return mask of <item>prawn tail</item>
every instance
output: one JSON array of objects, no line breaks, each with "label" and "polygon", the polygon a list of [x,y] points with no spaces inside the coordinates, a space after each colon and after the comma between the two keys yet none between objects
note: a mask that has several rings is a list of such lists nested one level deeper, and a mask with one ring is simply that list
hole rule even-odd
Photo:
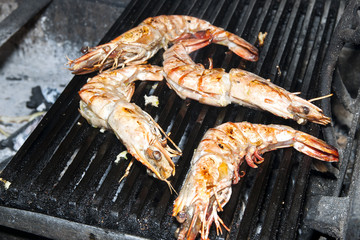
[{"label": "prawn tail", "polygon": [[326,143],[320,139],[317,138],[305,133],[296,130],[294,148],[299,151],[307,155],[320,160],[330,162],[335,162],[339,161],[339,154],[336,148]]}]

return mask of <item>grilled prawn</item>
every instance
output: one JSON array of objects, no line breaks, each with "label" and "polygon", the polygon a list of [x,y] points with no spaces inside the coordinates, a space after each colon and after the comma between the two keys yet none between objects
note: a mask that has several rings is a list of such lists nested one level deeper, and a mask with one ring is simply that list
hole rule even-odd
[{"label": "grilled prawn", "polygon": [[139,161],[146,166],[153,176],[170,184],[166,179],[175,173],[175,166],[170,157],[182,154],[175,144],[171,141],[176,150],[169,147],[167,143],[168,137],[152,117],[136,105],[130,102],[135,87],[134,80],[149,80],[158,81],[163,79],[161,67],[146,65],[130,66],[112,71],[107,71],[88,80],[88,81],[79,92],[81,98],[80,105],[80,112],[83,117],[87,119],[89,123],[95,127],[111,129],[127,148],[128,152],[134,156]]},{"label": "grilled prawn", "polygon": [[98,70],[102,70],[110,67],[115,68],[119,66],[123,66],[129,64],[140,64],[144,63],[156,53],[161,48],[167,48],[169,42],[173,42],[183,38],[187,38],[192,34],[196,34],[200,37],[205,31],[208,35],[208,41],[203,41],[201,46],[205,46],[212,42],[226,46],[238,55],[250,61],[256,61],[258,58],[258,51],[255,47],[236,35],[226,31],[223,29],[212,25],[208,22],[194,17],[177,15],[163,15],[155,17],[150,17],[145,20],[136,27],[124,33],[110,42],[102,45],[87,49],[85,54],[77,59],[67,61],[71,71],[75,74],[84,74]]},{"label": "grilled prawn", "polygon": [[205,104],[216,106],[225,106],[231,103],[235,103],[252,108],[268,111],[275,115],[288,119],[292,119],[296,121],[300,124],[304,124],[308,121],[325,125],[331,122],[330,118],[324,115],[321,109],[310,102],[254,74],[240,69],[231,69],[228,74],[223,68],[206,69],[203,65],[195,63],[188,54],[199,48],[199,42],[203,42],[205,39],[187,39],[175,44],[164,53],[164,57],[163,68],[167,83],[182,99],[190,98]]},{"label": "grilled prawn", "polygon": [[286,126],[278,125],[265,125],[246,123],[248,122],[234,123],[229,122],[208,130],[202,139],[191,161],[191,167],[188,173],[179,195],[175,201],[174,205],[173,214],[181,224],[178,234],[178,239],[194,239],[200,231],[201,239],[207,239],[212,222],[215,222],[217,232],[221,231],[221,225],[228,229],[217,214],[229,200],[232,192],[231,185],[237,183],[239,179],[238,169],[244,160],[252,167],[255,167],[264,160],[261,155],[266,152],[274,150],[279,148],[292,147],[299,151],[317,159],[330,162],[334,161],[338,161],[338,152],[335,148],[316,138],[308,134],[298,131]]}]

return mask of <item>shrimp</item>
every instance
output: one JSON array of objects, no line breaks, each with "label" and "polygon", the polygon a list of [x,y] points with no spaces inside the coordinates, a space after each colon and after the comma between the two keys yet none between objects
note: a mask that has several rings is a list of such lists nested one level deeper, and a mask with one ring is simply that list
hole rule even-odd
[{"label": "shrimp", "polygon": [[310,102],[268,81],[250,72],[240,69],[231,69],[228,74],[223,68],[206,69],[203,65],[194,63],[189,54],[198,48],[198,42],[204,41],[204,39],[187,39],[175,44],[164,53],[163,69],[168,86],[174,90],[182,99],[189,98],[193,99],[205,104],[222,107],[232,103],[236,103],[248,107],[268,111],[275,115],[288,119],[292,119],[296,121],[300,124],[304,124],[308,121],[324,125],[326,125],[331,122],[330,118],[324,115],[322,110]]},{"label": "shrimp", "polygon": [[303,132],[295,130],[291,127],[280,125],[269,125],[253,124],[246,122],[242,122],[236,123],[228,122],[213,128],[209,129],[205,134],[195,152],[191,162],[190,168],[180,192],[174,203],[173,215],[181,224],[178,234],[178,239],[194,239],[199,232],[201,233],[201,239],[207,239],[212,222],[215,222],[218,233],[222,232],[221,225],[228,229],[216,213],[222,210],[225,205],[229,200],[231,195],[231,185],[236,184],[239,180],[239,167],[245,160],[250,167],[256,168],[258,164],[264,161],[262,154],[279,148],[293,147],[297,150],[314,158],[324,161],[331,162],[335,162],[339,160],[339,154],[337,150],[323,141]]},{"label": "shrimp", "polygon": [[[130,102],[135,87],[134,80],[147,80],[158,81],[163,79],[161,67],[146,65],[140,65],[138,66],[130,66],[112,71],[106,71],[88,80],[79,92],[81,98],[80,105],[80,114],[93,126],[112,130],[123,143],[129,152],[148,169],[148,173],[159,179],[165,181],[171,188],[168,178],[175,174],[175,166],[170,157],[181,155],[181,151],[171,140],[151,116],[136,105]],[[167,143],[168,139],[176,149],[170,148]]]},{"label": "shrimp", "polygon": [[242,122],[236,123],[228,122],[211,129],[206,132],[194,154],[191,162],[191,166],[181,190],[177,198],[174,203],[173,214],[181,224],[178,234],[178,239],[194,239],[200,231],[202,239],[207,239],[212,222],[215,222],[217,233],[222,232],[221,224],[229,231],[216,212],[221,211],[230,198],[232,190],[230,185],[235,184],[239,181],[239,167],[245,160],[249,166],[254,167],[265,160],[261,155],[266,152],[281,148],[292,147],[301,152],[317,159],[324,161],[333,162],[338,161],[339,154],[337,150],[323,141],[303,132],[295,130],[287,126],[279,125],[269,125],[253,124],[246,122]]},{"label": "shrimp", "polygon": [[152,17],[146,19],[136,27],[122,34],[108,43],[91,48],[86,49],[85,54],[77,59],[68,61],[69,69],[75,74],[84,74],[98,70],[102,70],[110,67],[114,69],[120,66],[124,66],[128,64],[143,64],[162,48],[166,49],[169,43],[184,38],[189,38],[192,34],[196,34],[199,39],[205,33],[209,34],[203,42],[199,43],[204,47],[212,42],[226,46],[238,55],[249,61],[257,61],[258,57],[258,49],[236,35],[226,31],[224,29],[212,25],[208,22],[194,17],[177,15],[160,15],[162,16]]}]

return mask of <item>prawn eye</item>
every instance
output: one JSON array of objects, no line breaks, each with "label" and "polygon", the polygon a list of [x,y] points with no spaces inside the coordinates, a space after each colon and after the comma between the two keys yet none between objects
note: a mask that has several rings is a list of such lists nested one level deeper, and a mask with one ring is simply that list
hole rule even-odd
[{"label": "prawn eye", "polygon": [[153,151],[152,154],[153,158],[158,161],[161,160],[161,156],[162,157],[160,152],[158,151]]},{"label": "prawn eye", "polygon": [[306,115],[309,114],[310,110],[307,106],[302,106],[303,111]]},{"label": "prawn eye", "polygon": [[146,152],[149,158],[150,157],[152,159],[157,160],[155,161],[160,161],[162,157],[161,153],[159,151],[150,149],[149,147],[146,151]]},{"label": "prawn eye", "polygon": [[186,219],[186,213],[183,211],[181,211],[177,214],[176,218],[179,223],[183,223]]},{"label": "prawn eye", "polygon": [[87,46],[83,46],[80,51],[82,52],[80,53],[87,54],[89,51],[89,47]]}]

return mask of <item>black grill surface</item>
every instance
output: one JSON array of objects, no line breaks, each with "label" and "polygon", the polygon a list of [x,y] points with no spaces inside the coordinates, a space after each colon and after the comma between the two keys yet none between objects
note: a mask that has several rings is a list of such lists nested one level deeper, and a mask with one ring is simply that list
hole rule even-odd
[{"label": "black grill surface", "polygon": [[[77,93],[91,75],[74,77],[59,98],[0,176],[4,180],[11,182],[9,189],[0,183],[0,215],[7,218],[1,224],[52,238],[75,239],[86,237],[91,239],[124,238],[173,239],[178,224],[171,214],[176,194],[171,194],[166,184],[147,175],[145,167],[137,162],[126,179],[119,183],[130,160],[115,161],[117,155],[126,149],[112,132],[103,133],[89,125],[78,113],[79,97]],[[259,61],[253,64],[242,60],[222,46],[210,45],[194,55],[195,60],[206,65],[208,57],[214,58],[214,67],[232,68],[240,67],[266,78],[292,92],[301,92],[301,96],[308,99],[318,96],[319,74],[325,53],[337,20],[344,8],[343,2],[327,0],[294,1],[290,0],[257,1],[243,0],[167,0],[151,1],[133,0],[101,42],[106,42],[135,26],[148,17],[163,14],[178,14],[194,16],[208,21],[240,36],[257,46],[258,32],[268,32],[263,46],[259,47]],[[315,193],[326,194],[335,179],[311,171],[313,160],[291,149],[285,149],[266,154],[265,161],[259,169],[251,169],[243,165],[246,175],[233,189],[232,197],[220,215],[226,225],[230,227],[230,231],[218,237],[213,227],[210,235],[210,239],[280,239],[309,238],[319,235],[304,224],[305,205],[309,194]],[[132,101],[150,113],[163,129],[167,131],[183,151],[183,156],[176,159],[176,175],[170,180],[178,193],[186,175],[193,152],[207,129],[227,121],[247,121],[267,124],[274,123],[285,124],[322,138],[320,127],[314,124],[299,126],[292,122],[275,117],[271,114],[233,105],[223,108],[209,107],[190,100],[183,101],[162,82],[153,90],[154,83],[143,82],[138,84]],[[158,95],[160,102],[159,108],[144,106],[144,94]],[[320,180],[327,183],[320,189],[310,190],[309,183]],[[149,62],[161,66],[162,51]]]}]

